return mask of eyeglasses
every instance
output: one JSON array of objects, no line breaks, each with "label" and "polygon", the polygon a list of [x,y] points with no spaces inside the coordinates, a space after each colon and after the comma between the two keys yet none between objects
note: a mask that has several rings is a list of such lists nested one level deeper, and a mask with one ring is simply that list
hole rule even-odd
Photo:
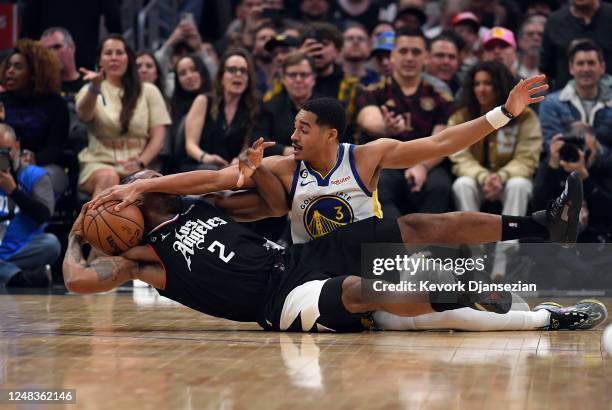
[{"label": "eyeglasses", "polygon": [[289,73],[285,73],[284,75],[291,80],[296,80],[299,76],[299,78],[306,79],[312,76],[313,75],[312,73],[302,72],[293,72]]},{"label": "eyeglasses", "polygon": [[248,75],[248,69],[243,67],[241,67],[229,66],[225,68],[225,71],[233,75],[238,75],[236,74],[244,75]]}]

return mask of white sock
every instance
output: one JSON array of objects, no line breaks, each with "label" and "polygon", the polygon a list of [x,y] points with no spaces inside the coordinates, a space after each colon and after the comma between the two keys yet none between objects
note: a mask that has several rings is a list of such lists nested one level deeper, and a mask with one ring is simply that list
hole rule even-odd
[{"label": "white sock", "polygon": [[470,308],[443,311],[412,317],[403,317],[379,310],[373,314],[374,321],[377,327],[386,330],[437,330],[450,329],[466,331],[508,331],[535,330],[549,325],[550,317],[550,312],[542,310],[536,312],[528,311],[511,311],[505,314],[478,311]]}]

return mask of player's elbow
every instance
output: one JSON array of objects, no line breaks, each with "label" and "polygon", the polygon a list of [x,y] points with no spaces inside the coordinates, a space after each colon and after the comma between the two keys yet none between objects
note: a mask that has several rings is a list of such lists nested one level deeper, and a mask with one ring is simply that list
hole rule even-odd
[{"label": "player's elbow", "polygon": [[85,281],[79,278],[68,278],[64,277],[64,284],[67,290],[70,292],[81,294],[89,294],[98,292],[92,286]]},{"label": "player's elbow", "polygon": [[70,292],[84,294],[82,293],[87,293],[83,287],[82,284],[80,284],[78,280],[70,279],[66,279],[65,277],[64,282],[64,284],[67,290]]}]

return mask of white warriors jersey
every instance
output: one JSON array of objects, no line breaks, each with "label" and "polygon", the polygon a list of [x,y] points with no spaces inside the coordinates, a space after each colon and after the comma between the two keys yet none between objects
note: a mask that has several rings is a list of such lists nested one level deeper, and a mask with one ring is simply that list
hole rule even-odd
[{"label": "white warriors jersey", "polygon": [[370,192],[359,176],[356,168],[353,151],[355,146],[351,144],[340,144],[337,162],[328,175],[323,176],[311,168],[306,161],[297,161],[290,194],[291,204],[290,218],[291,222],[291,230],[293,243],[304,243],[321,237],[344,225],[374,216],[382,218],[382,210],[377,198],[377,191]]}]

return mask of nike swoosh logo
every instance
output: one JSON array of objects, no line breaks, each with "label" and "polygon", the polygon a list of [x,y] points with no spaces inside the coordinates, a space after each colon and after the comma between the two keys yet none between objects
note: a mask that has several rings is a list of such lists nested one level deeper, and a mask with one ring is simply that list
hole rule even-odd
[{"label": "nike swoosh logo", "polygon": [[300,182],[300,186],[302,186],[302,187],[307,185],[311,183],[313,183],[316,181],[309,181],[307,182]]},{"label": "nike swoosh logo", "polygon": [[171,234],[169,233],[165,235],[161,234],[161,239],[163,242],[165,238]]}]

